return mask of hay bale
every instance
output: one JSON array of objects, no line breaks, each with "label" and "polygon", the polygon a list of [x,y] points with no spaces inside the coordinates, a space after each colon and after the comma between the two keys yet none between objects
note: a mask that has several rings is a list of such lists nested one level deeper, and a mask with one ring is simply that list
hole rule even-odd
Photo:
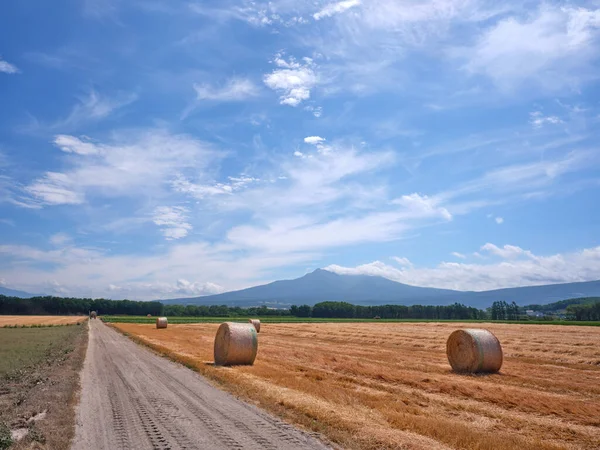
[{"label": "hay bale", "polygon": [[168,322],[167,317],[158,317],[156,320],[156,328],[158,329],[167,328],[167,326]]},{"label": "hay bale", "polygon": [[152,315],[151,314],[147,314],[147,317],[152,317]]},{"label": "hay bale", "polygon": [[483,329],[464,329],[454,331],[449,337],[447,343],[447,354],[449,362],[455,372],[498,372],[502,366],[503,358],[502,348],[499,341],[494,334],[487,330]]},{"label": "hay bale", "polygon": [[252,323],[255,328],[257,333],[261,332],[260,331],[261,323],[259,319],[249,319],[249,323]]},{"label": "hay bale", "polygon": [[215,364],[220,365],[252,365],[256,358],[258,346],[258,340],[256,328],[252,323],[240,323],[224,322],[219,328],[216,335],[214,345],[214,356]]},{"label": "hay bale", "polygon": [[95,311],[91,311],[90,316],[90,318],[95,319],[96,319],[97,315],[97,312]]}]

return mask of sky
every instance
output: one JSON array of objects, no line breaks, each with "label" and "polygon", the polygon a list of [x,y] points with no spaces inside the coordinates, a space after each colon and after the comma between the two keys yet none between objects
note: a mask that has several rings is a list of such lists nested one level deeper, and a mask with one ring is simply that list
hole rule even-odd
[{"label": "sky", "polygon": [[301,276],[320,267],[342,274],[379,275],[411,285],[473,290],[600,279],[600,1],[567,2],[444,0],[243,1],[111,0],[18,1],[0,4],[0,286],[44,294],[109,298],[154,299],[205,295]]}]

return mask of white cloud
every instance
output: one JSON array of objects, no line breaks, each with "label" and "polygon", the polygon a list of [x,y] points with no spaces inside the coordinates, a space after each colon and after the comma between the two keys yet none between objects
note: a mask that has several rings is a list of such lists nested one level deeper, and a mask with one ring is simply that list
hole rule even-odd
[{"label": "white cloud", "polygon": [[305,100],[309,99],[311,90],[318,82],[318,77],[314,71],[315,65],[311,58],[304,58],[302,64],[291,57],[288,61],[283,59],[281,55],[276,55],[274,62],[279,68],[269,74],[265,74],[263,80],[266,86],[280,94],[280,104],[296,107]]},{"label": "white cloud", "polygon": [[425,195],[421,195],[417,193],[415,193],[408,195],[404,195],[397,199],[393,200],[393,203],[400,205],[416,213],[426,216],[438,216],[446,220],[452,220],[452,216],[447,209],[438,205],[438,201]]},{"label": "white cloud", "polygon": [[343,12],[353,7],[360,5],[360,0],[344,0],[335,3],[331,3],[327,5],[322,9],[318,12],[313,15],[314,19],[317,20],[335,15]]},{"label": "white cloud", "polygon": [[10,74],[14,74],[19,72],[19,70],[16,66],[5,61],[0,58],[0,72]]},{"label": "white cloud", "polygon": [[222,156],[209,145],[185,135],[172,135],[159,128],[134,132],[128,132],[125,136],[115,132],[112,143],[93,143],[87,138],[82,139],[68,135],[57,135],[53,143],[63,151],[72,155],[66,160],[70,168],[62,172],[48,172],[24,188],[34,199],[23,200],[23,206],[37,205],[80,204],[84,202],[87,195],[109,198],[120,197],[134,197],[138,198],[151,197],[164,191],[167,183],[179,176],[182,171],[193,169],[197,174]]},{"label": "white cloud", "polygon": [[398,257],[394,256],[390,258],[402,267],[412,267],[413,264],[411,262],[408,258],[404,257]]},{"label": "white cloud", "polygon": [[550,124],[554,125],[563,123],[563,120],[556,116],[544,116],[542,112],[538,111],[530,112],[530,121],[531,125],[535,128],[541,128],[546,124]]},{"label": "white cloud", "polygon": [[450,254],[458,258],[462,259],[466,259],[466,255],[463,254],[458,252],[453,252]]},{"label": "white cloud", "polygon": [[160,206],[155,209],[153,217],[153,222],[160,227],[163,234],[167,240],[179,239],[187,236],[192,227],[187,221],[187,217],[189,212],[189,208],[178,206],[174,206],[170,207],[166,206]]},{"label": "white cloud", "polygon": [[505,220],[501,217],[497,217],[496,216],[495,221],[498,224],[502,224],[504,221]]},{"label": "white cloud", "polygon": [[321,143],[325,141],[325,139],[321,137],[317,136],[310,136],[304,138],[304,142],[308,144],[316,145]]},{"label": "white cloud", "polygon": [[465,55],[469,60],[465,68],[472,73],[485,74],[501,87],[511,89],[527,82],[531,85],[553,90],[574,85],[592,78],[597,78],[597,74],[589,64],[598,54],[597,39],[600,34],[600,10],[594,10],[545,4],[537,11],[525,18],[509,17],[501,20],[482,34],[474,48],[465,51]]},{"label": "white cloud", "polygon": [[261,182],[260,179],[243,175],[238,176],[240,177],[228,177],[228,181],[224,183],[200,184],[196,184],[181,176],[179,176],[172,182],[172,186],[175,191],[187,194],[198,199],[202,199],[207,197],[221,195],[230,195],[236,192],[247,188],[249,185]]},{"label": "white cloud", "polygon": [[509,245],[505,245],[501,248],[491,243],[487,243],[482,246],[480,250],[485,251],[498,256],[505,259],[513,259],[518,258],[524,256],[533,259],[536,257],[529,251],[521,248],[517,246]]},{"label": "white cloud", "polygon": [[227,81],[224,86],[220,87],[212,86],[208,84],[194,84],[193,87],[196,92],[198,100],[225,101],[242,101],[255,96],[259,95],[259,89],[251,80],[243,78],[232,78]]},{"label": "white cloud", "polygon": [[[544,256],[535,256],[531,252],[512,246],[497,247],[492,244],[485,244],[486,250],[491,249],[512,259],[498,263],[474,264],[443,262],[432,268],[408,268],[398,269],[378,261],[354,267],[344,267],[333,264],[325,269],[341,274],[382,276],[391,280],[417,286],[476,291],[533,285],[587,281],[597,280],[600,269],[600,247],[590,248],[577,252]],[[525,254],[526,258],[518,258]]]},{"label": "white cloud", "polygon": [[75,190],[76,188],[69,176],[63,173],[47,172],[45,175],[26,187],[24,190],[34,198],[35,202],[25,202],[24,206],[31,205],[56,205],[67,204],[74,205],[83,203],[85,197],[83,193]]},{"label": "white cloud", "polygon": [[75,153],[81,155],[91,155],[100,153],[101,149],[97,146],[84,137],[83,136],[83,140],[73,136],[65,135],[56,135],[54,141],[55,145],[59,147],[63,151],[67,153]]},{"label": "white cloud", "polygon": [[50,243],[56,246],[61,246],[71,241],[73,239],[66,233],[61,232],[55,234],[50,237]]}]

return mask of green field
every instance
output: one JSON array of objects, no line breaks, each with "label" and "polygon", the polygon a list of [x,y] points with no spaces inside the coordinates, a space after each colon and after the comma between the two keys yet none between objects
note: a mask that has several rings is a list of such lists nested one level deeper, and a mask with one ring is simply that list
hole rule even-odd
[{"label": "green field", "polygon": [[5,377],[16,376],[26,370],[58,355],[66,348],[65,344],[73,340],[73,336],[79,333],[80,327],[76,326],[20,327],[0,328],[0,378]]},{"label": "green field", "polygon": [[[493,321],[487,320],[446,320],[424,319],[354,319],[332,318],[309,318],[278,316],[268,316],[264,317],[252,317],[260,319],[264,323],[340,323],[347,322],[351,323],[356,322],[405,322],[409,323],[428,322],[489,323]],[[172,324],[213,323],[221,323],[226,321],[241,322],[247,322],[249,317],[201,317],[179,316],[168,317],[168,322]],[[497,321],[493,323],[530,324],[559,325],[600,326],[600,321]],[[102,316],[101,320],[108,323],[129,323],[154,324],[157,317],[135,316],[121,316]]]}]

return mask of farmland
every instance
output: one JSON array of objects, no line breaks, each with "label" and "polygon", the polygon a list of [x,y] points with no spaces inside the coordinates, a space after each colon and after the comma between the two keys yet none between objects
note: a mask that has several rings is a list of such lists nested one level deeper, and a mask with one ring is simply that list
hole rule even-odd
[{"label": "farmland", "polygon": [[73,408],[79,383],[79,372],[84,360],[87,338],[87,325],[77,326],[54,326],[15,328],[0,328],[0,444],[7,445],[7,433],[11,430],[24,438],[13,448],[60,449],[67,449],[74,430],[74,413]]},{"label": "farmland", "polygon": [[87,316],[38,316],[0,315],[0,327],[9,326],[25,326],[40,325],[44,326],[69,325],[79,323],[87,319]]},{"label": "farmland", "polygon": [[147,324],[119,323],[113,326],[160,352],[193,368],[235,394],[267,409],[290,421],[319,432],[346,448],[359,449],[408,447],[413,448],[527,449],[600,448],[600,328],[544,325],[485,324],[501,341],[506,359],[500,373],[492,375],[459,375],[451,372],[445,353],[445,342],[451,331],[464,325],[453,323],[274,323],[264,325],[259,336],[259,352],[254,366],[228,368],[214,367],[212,353],[216,324],[173,324],[170,318],[169,328],[160,331]]}]

